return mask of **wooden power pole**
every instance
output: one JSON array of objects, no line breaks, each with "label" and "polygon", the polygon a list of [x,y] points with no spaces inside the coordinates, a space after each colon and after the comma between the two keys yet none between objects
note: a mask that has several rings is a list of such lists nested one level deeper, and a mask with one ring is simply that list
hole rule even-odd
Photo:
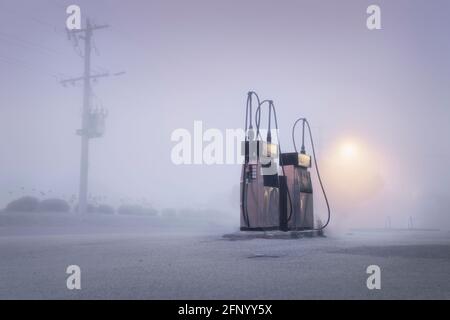
[{"label": "wooden power pole", "polygon": [[[84,42],[84,75],[81,77],[64,80],[60,82],[64,85],[68,83],[74,83],[79,81],[83,81],[83,105],[81,129],[76,132],[81,136],[81,148],[80,173],[78,203],[78,213],[88,213],[88,184],[89,162],[89,142],[91,138],[99,137],[103,134],[98,131],[99,120],[104,113],[100,114],[101,115],[92,113],[91,100],[91,80],[103,77],[108,77],[109,73],[91,75],[91,62],[92,40],[94,31],[109,27],[106,25],[91,25],[89,19],[86,20],[86,28],[82,29],[68,30],[69,39],[82,39]],[[104,117],[103,119],[99,121],[104,121]]]}]

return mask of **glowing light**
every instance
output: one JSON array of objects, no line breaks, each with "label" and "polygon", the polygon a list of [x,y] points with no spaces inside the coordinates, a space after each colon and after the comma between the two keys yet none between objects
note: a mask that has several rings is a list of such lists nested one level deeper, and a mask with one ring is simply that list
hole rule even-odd
[{"label": "glowing light", "polygon": [[358,153],[358,149],[356,145],[352,142],[344,142],[340,147],[340,153],[341,157],[349,159],[352,159],[356,157]]},{"label": "glowing light", "polygon": [[357,137],[350,137],[337,140],[332,148],[327,151],[327,155],[323,161],[323,174],[326,178],[326,182],[334,196],[333,201],[343,208],[348,208],[352,206],[365,201],[370,198],[378,191],[382,188],[383,181],[381,177],[378,164],[380,163],[379,154],[372,149],[368,141],[363,140]]}]

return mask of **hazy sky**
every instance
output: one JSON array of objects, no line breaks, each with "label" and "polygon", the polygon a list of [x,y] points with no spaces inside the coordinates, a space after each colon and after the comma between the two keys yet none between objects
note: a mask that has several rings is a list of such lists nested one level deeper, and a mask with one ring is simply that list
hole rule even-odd
[{"label": "hazy sky", "polygon": [[[293,121],[299,116],[307,116],[313,125],[323,162],[328,163],[328,172],[333,172],[333,147],[343,139],[356,140],[379,159],[373,167],[383,182],[376,195],[367,194],[365,206],[355,210],[373,210],[382,215],[377,208],[396,208],[406,216],[410,211],[449,221],[449,138],[450,39],[448,35],[450,6],[449,1],[375,1],[382,9],[382,30],[370,31],[366,28],[366,9],[374,1],[210,1],[92,0],[88,1],[28,0],[2,0],[0,4],[0,206],[18,194],[21,187],[53,190],[57,195],[77,193],[78,186],[80,142],[74,131],[79,128],[82,99],[82,86],[62,88],[58,80],[81,75],[83,63],[65,33],[66,6],[74,3],[81,6],[83,18],[89,16],[98,24],[109,23],[111,28],[95,32],[95,42],[98,53],[93,55],[94,72],[128,72],[123,76],[101,80],[94,87],[93,104],[109,109],[106,136],[91,143],[90,176],[91,193],[116,197],[146,198],[157,207],[208,207],[232,205],[232,188],[239,183],[240,166],[174,166],[170,160],[171,134],[177,127],[192,130],[194,120],[202,120],[206,128],[239,128],[243,126],[246,91],[255,90],[263,97],[275,100],[279,118],[281,139],[286,152],[293,149],[290,137]],[[339,202],[341,195],[336,191],[331,197]]]}]

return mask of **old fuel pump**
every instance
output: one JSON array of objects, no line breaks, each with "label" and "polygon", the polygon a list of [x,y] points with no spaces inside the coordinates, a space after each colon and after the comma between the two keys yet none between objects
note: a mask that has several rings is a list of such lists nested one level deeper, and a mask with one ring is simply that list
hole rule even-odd
[{"label": "old fuel pump", "polygon": [[[279,146],[272,142],[270,127],[272,109],[272,105],[266,100],[261,102],[258,96],[255,92],[249,92],[247,100],[245,128],[245,140],[242,144],[242,152],[244,156],[244,162],[241,173],[241,231],[248,231],[277,230],[279,227],[279,187],[278,164],[278,156]],[[269,122],[266,140],[264,141],[261,134],[260,125],[261,106],[267,103],[269,104]],[[252,109],[253,97],[255,97],[257,102],[257,108],[255,120],[256,128],[256,134],[253,125],[253,118]]]},{"label": "old fuel pump", "polygon": [[[261,101],[255,92],[248,92],[245,125],[245,140],[242,144],[242,153],[244,157],[241,174],[241,201],[241,212],[240,217],[241,231],[258,231],[277,230],[288,231],[311,230],[323,230],[330,223],[330,207],[318,168],[314,143],[310,124],[306,118],[299,118],[294,124],[292,130],[292,136],[295,152],[282,153],[278,133],[278,124],[275,107],[272,100]],[[326,202],[328,213],[327,221],[323,224],[315,225],[313,201],[313,189],[310,170],[313,164]],[[263,138],[260,129],[261,117],[261,108],[264,104],[268,106],[268,129],[265,141]],[[295,128],[300,121],[302,125],[302,145],[298,153],[295,138]],[[312,152],[312,156],[308,155],[305,146],[305,128],[308,128]],[[277,143],[273,143],[271,130],[272,114],[273,113],[277,136]],[[257,103],[255,117],[256,133],[253,127],[253,97]]]},{"label": "old fuel pump", "polygon": [[[317,161],[314,141],[310,124],[306,118],[298,118],[295,122],[292,129],[292,138],[295,152],[281,154],[282,162],[286,178],[286,189],[290,192],[291,196],[290,204],[293,206],[289,215],[285,209],[281,214],[287,216],[286,220],[286,224],[280,227],[284,230],[322,230],[327,227],[330,221],[330,217],[331,213],[328,198],[324,188]],[[327,221],[323,224],[315,226],[313,199],[313,189],[310,171],[311,166],[314,161],[314,166],[317,176],[327,207]],[[295,135],[296,125],[301,122],[302,124],[302,144],[299,153],[296,145]],[[306,153],[305,142],[305,128],[308,128],[308,132],[310,139],[310,143],[312,151],[312,157]]]}]

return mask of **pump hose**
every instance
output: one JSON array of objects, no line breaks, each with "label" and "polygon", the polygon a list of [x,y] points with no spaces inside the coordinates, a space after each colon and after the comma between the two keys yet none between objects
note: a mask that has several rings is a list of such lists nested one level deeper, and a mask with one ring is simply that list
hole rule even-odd
[{"label": "pump hose", "polygon": [[[247,164],[246,160],[244,159],[243,181],[242,192],[242,202],[241,206],[243,213],[244,221],[248,228],[250,228],[250,224],[247,205],[247,197],[248,187],[246,182]],[[248,93],[246,109],[245,126],[245,141],[248,141],[247,131],[250,129],[253,130],[252,119],[252,96],[254,95],[256,97],[259,107],[260,103],[260,99],[256,92],[250,91]]]},{"label": "pump hose", "polygon": [[[275,125],[277,134],[278,142],[278,148],[280,163],[282,170],[283,174],[286,178],[285,170],[283,164],[282,156],[281,143],[278,135],[279,131],[276,110],[275,106],[272,100],[263,100],[259,105],[256,111],[255,116],[255,121],[257,128],[257,136],[259,135],[261,138],[260,133],[260,127],[261,107],[264,103],[268,103],[269,104],[269,108],[273,110],[274,116]],[[289,201],[290,208],[290,212],[287,221],[289,222],[292,216],[293,210],[292,200],[289,188],[286,188]],[[268,127],[270,131],[270,123],[271,119],[269,115],[269,123]],[[278,183],[280,187],[280,179],[278,175]]]},{"label": "pump hose", "polygon": [[[305,118],[300,118],[298,119],[297,119],[293,126],[292,131],[292,137],[295,151],[298,153],[296,145],[295,136],[295,129],[298,122],[303,121],[303,125],[306,123],[309,133],[315,166],[317,175],[326,204],[327,208],[328,214],[327,222],[322,226],[318,228],[312,230],[319,231],[324,230],[328,225],[330,223],[331,217],[331,211],[327,195],[319,172],[319,168],[317,163],[317,159],[315,151],[315,147],[311,128],[309,123],[307,119]],[[304,140],[304,129],[303,131],[303,142]]]}]

